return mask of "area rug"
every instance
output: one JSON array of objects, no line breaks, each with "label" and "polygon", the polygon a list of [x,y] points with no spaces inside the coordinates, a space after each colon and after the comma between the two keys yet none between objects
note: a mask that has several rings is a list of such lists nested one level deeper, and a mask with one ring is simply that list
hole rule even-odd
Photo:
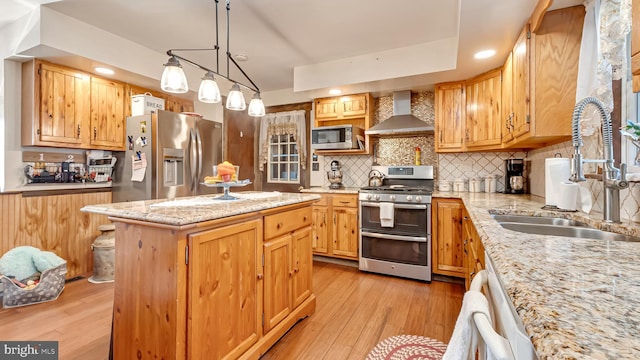
[{"label": "area rug", "polygon": [[399,335],[387,338],[376,345],[367,356],[366,360],[418,360],[441,359],[446,349],[447,344],[441,342],[430,338],[413,335]]}]

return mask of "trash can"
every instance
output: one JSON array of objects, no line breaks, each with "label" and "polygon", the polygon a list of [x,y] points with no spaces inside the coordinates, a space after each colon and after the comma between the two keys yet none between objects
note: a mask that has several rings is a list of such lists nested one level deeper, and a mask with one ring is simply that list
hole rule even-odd
[{"label": "trash can", "polygon": [[110,224],[101,225],[97,228],[103,233],[94,240],[91,246],[94,256],[94,260],[93,275],[87,280],[92,283],[99,283],[114,282],[115,251],[115,224]]}]

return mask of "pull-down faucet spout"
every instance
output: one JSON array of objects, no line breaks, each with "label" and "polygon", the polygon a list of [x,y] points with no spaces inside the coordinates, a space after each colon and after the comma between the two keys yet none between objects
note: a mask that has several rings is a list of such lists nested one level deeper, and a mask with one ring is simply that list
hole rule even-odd
[{"label": "pull-down faucet spout", "polygon": [[[582,166],[583,162],[598,162],[603,164],[604,210],[604,220],[608,222],[620,222],[620,209],[619,190],[629,187],[626,178],[626,164],[622,163],[619,170],[614,166],[614,162],[611,118],[604,106],[596,97],[588,97],[581,100],[575,105],[572,118],[572,143],[574,148],[574,152],[571,163],[571,176],[569,180],[575,182],[585,181]],[[587,104],[593,104],[598,108],[602,123],[602,127],[604,154],[604,160],[594,160],[582,159],[582,155],[580,149],[583,145],[582,136],[580,130],[580,121],[584,110]]]}]

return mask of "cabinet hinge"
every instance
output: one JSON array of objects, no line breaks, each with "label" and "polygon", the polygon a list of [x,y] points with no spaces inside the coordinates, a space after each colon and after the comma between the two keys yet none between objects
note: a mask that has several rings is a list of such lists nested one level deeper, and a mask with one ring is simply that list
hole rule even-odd
[{"label": "cabinet hinge", "polygon": [[189,247],[187,244],[185,247],[185,264],[188,265],[189,263]]},{"label": "cabinet hinge", "polygon": [[37,129],[36,132],[37,135],[40,135],[41,131],[40,133],[40,129]]},{"label": "cabinet hinge", "polygon": [[527,31],[527,39],[531,39],[531,32],[529,31]]},{"label": "cabinet hinge", "polygon": [[526,118],[526,123],[529,124],[530,122],[530,115],[527,115]]},{"label": "cabinet hinge", "polygon": [[39,75],[41,75],[41,70],[42,69],[38,68],[37,73]]}]

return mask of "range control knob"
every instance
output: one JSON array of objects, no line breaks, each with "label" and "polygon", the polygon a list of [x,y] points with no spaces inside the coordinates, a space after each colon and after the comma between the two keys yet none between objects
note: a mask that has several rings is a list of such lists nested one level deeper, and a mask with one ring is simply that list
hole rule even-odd
[{"label": "range control knob", "polygon": [[416,196],[415,200],[419,203],[422,202],[422,197],[420,196]]},{"label": "range control knob", "polygon": [[389,198],[390,201],[395,201],[396,197],[395,195],[390,195]]},{"label": "range control knob", "polygon": [[371,200],[372,196],[372,194],[366,194],[366,198],[367,200]]},{"label": "range control knob", "polygon": [[374,194],[374,198],[376,201],[380,200],[380,197],[377,193],[375,196]]},{"label": "range control knob", "polygon": [[409,202],[413,201],[413,197],[410,195],[409,194],[406,198],[407,201]]}]

